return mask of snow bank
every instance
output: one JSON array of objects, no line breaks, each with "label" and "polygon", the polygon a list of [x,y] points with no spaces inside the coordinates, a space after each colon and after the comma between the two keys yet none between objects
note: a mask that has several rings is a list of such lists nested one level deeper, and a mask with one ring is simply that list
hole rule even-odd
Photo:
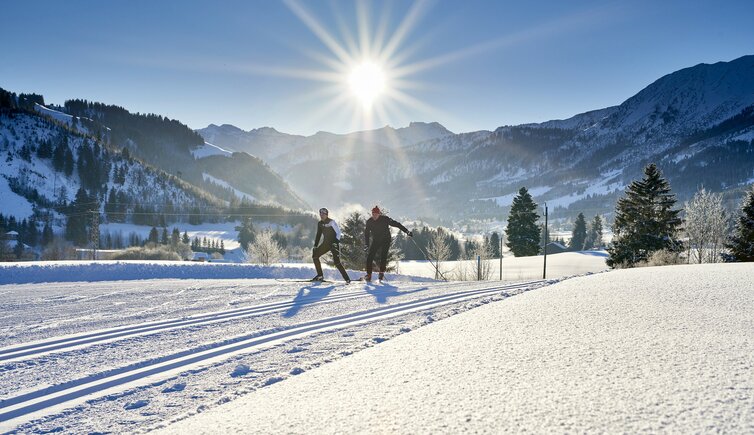
[{"label": "snow bank", "polygon": [[754,339],[754,291],[751,280],[754,264],[683,266],[624,270],[570,280],[462,313],[255,392],[165,428],[167,433],[242,433],[250,429],[260,433],[494,433],[515,432],[552,433],[697,433],[701,432],[750,433],[754,428]]},{"label": "snow bank", "polygon": [[[291,264],[283,264],[276,266],[263,266],[247,264],[212,263],[157,261],[64,261],[54,262],[44,262],[0,263],[0,284],[14,284],[56,282],[140,280],[151,279],[234,279],[263,278],[308,279],[315,275],[313,265]],[[396,281],[430,281],[427,279],[386,273],[387,278]],[[341,281],[343,277],[334,269],[325,269],[325,278]],[[351,278],[360,276],[361,272],[349,271]]]}]

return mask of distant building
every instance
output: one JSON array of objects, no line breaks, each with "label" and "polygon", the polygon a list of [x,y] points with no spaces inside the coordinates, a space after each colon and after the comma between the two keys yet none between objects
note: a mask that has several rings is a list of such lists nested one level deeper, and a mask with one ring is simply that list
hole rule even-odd
[{"label": "distant building", "polygon": [[195,252],[193,256],[192,261],[204,262],[208,262],[211,258],[209,254],[204,252]]},{"label": "distant building", "polygon": [[18,238],[19,233],[15,231],[11,231],[6,233],[7,240],[17,240]]},{"label": "distant building", "polygon": [[565,252],[569,249],[568,248],[562,244],[558,242],[551,242],[546,245],[546,253],[549,254],[555,254]]}]

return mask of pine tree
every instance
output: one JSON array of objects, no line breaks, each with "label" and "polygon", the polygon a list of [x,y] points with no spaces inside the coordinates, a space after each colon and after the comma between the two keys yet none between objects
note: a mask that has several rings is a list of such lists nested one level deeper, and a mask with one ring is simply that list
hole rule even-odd
[{"label": "pine tree", "polygon": [[163,227],[160,242],[163,245],[168,245],[170,240],[168,232],[166,227]]},{"label": "pine tree", "polygon": [[46,222],[42,234],[42,236],[41,243],[43,247],[48,245],[53,240],[54,236],[52,228],[49,222]]},{"label": "pine tree", "polygon": [[173,247],[177,246],[181,239],[180,231],[179,231],[177,227],[174,227],[171,234],[170,243]]},{"label": "pine tree", "polygon": [[159,233],[156,227],[155,228],[154,225],[150,231],[148,238],[148,242],[156,245],[159,241]]},{"label": "pine tree", "polygon": [[190,239],[187,233],[187,231],[185,231],[182,237],[182,241],[183,243],[188,245],[190,243]]},{"label": "pine tree", "polygon": [[242,249],[247,252],[248,252],[250,244],[254,242],[255,236],[253,225],[251,217],[244,217],[242,221],[241,225],[235,227],[235,230],[238,231],[238,240]]},{"label": "pine tree", "polygon": [[742,203],[741,212],[737,219],[734,231],[725,247],[729,249],[729,253],[724,256],[726,261],[745,262],[750,262],[754,261],[754,187],[752,185]]},{"label": "pine tree", "polygon": [[600,215],[595,215],[594,220],[590,224],[584,249],[598,249],[603,245],[602,234],[603,229],[602,220]]},{"label": "pine tree", "polygon": [[65,235],[66,239],[79,246],[86,246],[88,239],[87,223],[90,218],[91,211],[95,209],[95,203],[94,198],[90,198],[85,189],[79,187],[74,200],[68,208]]},{"label": "pine tree", "polygon": [[539,217],[536,212],[537,206],[526,188],[522,187],[514,199],[508,219],[508,224],[506,230],[507,240],[506,244],[515,256],[528,256],[537,255],[540,250],[539,242],[540,230],[536,223]]},{"label": "pine tree", "polygon": [[585,218],[583,213],[579,213],[575,222],[570,243],[570,250],[575,251],[582,251],[584,247],[587,236],[587,231]]},{"label": "pine tree", "polygon": [[633,181],[626,190],[626,195],[618,200],[616,207],[613,244],[608,250],[607,266],[614,267],[621,265],[631,267],[640,262],[645,261],[656,251],[665,250],[677,252],[683,251],[683,244],[677,237],[682,222],[678,215],[681,210],[673,210],[676,200],[668,182],[654,164],[650,164],[644,170],[645,175],[642,180]]},{"label": "pine tree", "polygon": [[497,232],[493,232],[490,237],[489,240],[489,244],[491,249],[491,253],[494,259],[495,258],[500,258],[501,253],[500,250],[501,246],[500,245],[500,238]]},{"label": "pine tree", "polygon": [[342,234],[340,242],[341,254],[341,261],[346,269],[365,270],[366,260],[366,254],[364,250],[364,236],[366,220],[359,212],[352,212],[343,223],[341,230]]},{"label": "pine tree", "polygon": [[69,178],[73,173],[75,163],[73,154],[69,147],[66,145],[64,148],[63,166],[64,172]]}]

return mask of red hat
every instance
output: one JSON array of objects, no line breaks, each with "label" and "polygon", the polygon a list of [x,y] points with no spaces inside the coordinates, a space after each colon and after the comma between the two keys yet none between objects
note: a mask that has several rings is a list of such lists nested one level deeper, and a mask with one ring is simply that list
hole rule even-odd
[{"label": "red hat", "polygon": [[376,206],[371,210],[373,214],[374,213],[380,214],[381,212],[380,208],[377,206]]}]

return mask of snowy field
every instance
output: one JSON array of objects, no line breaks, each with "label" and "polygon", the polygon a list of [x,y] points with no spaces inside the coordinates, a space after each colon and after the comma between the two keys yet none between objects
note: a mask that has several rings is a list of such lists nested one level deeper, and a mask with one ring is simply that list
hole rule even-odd
[{"label": "snowy field", "polygon": [[513,433],[754,433],[754,263],[681,266],[624,270],[572,279],[459,314],[267,388],[261,389],[164,428],[165,433]]},{"label": "snowy field", "polygon": [[[520,283],[481,282],[447,283],[390,274],[386,283],[296,282],[293,277],[311,277],[314,273],[310,265],[266,268],[247,265],[174,262],[43,262],[7,264],[0,266],[0,402],[0,433],[69,433],[144,432],[187,417],[296,376],[457,313],[544,286],[545,280]],[[328,278],[337,276],[328,268]]]},{"label": "snowy field", "polygon": [[[233,279],[258,278],[309,278],[314,274],[311,264],[292,263],[281,264],[277,267],[264,267],[248,264],[203,263],[179,261],[102,261],[67,261],[0,263],[0,284],[42,283],[51,282],[132,280],[155,279]],[[607,255],[604,251],[587,251],[583,252],[548,255],[548,269],[547,278],[560,278],[598,272],[606,270],[605,260]],[[543,256],[521,257],[506,256],[503,260],[503,281],[516,281],[542,279]],[[389,280],[405,280],[434,279],[435,267],[428,261],[400,261],[399,266],[400,275],[386,274]],[[450,261],[440,263],[440,269],[448,280],[455,280],[460,270],[465,269],[468,275],[476,278],[476,261]],[[499,260],[490,260],[486,262],[490,280],[499,280]],[[339,272],[325,266],[326,276],[333,280],[341,280]],[[362,276],[363,272],[351,272],[352,277]]]},{"label": "snowy field", "polygon": [[[560,278],[603,271],[608,269],[605,262],[608,254],[604,251],[584,251],[547,255],[547,278]],[[543,256],[521,257],[515,257],[510,254],[504,256],[502,264],[503,272],[502,277],[503,281],[517,281],[542,278],[543,274]],[[452,280],[464,272],[473,277],[477,276],[477,261],[448,261],[441,262],[439,268],[445,277]],[[435,278],[435,268],[429,261],[400,261],[399,266],[400,273],[431,278]],[[500,259],[486,260],[484,269],[489,271],[489,278],[497,281],[500,277]]]}]

